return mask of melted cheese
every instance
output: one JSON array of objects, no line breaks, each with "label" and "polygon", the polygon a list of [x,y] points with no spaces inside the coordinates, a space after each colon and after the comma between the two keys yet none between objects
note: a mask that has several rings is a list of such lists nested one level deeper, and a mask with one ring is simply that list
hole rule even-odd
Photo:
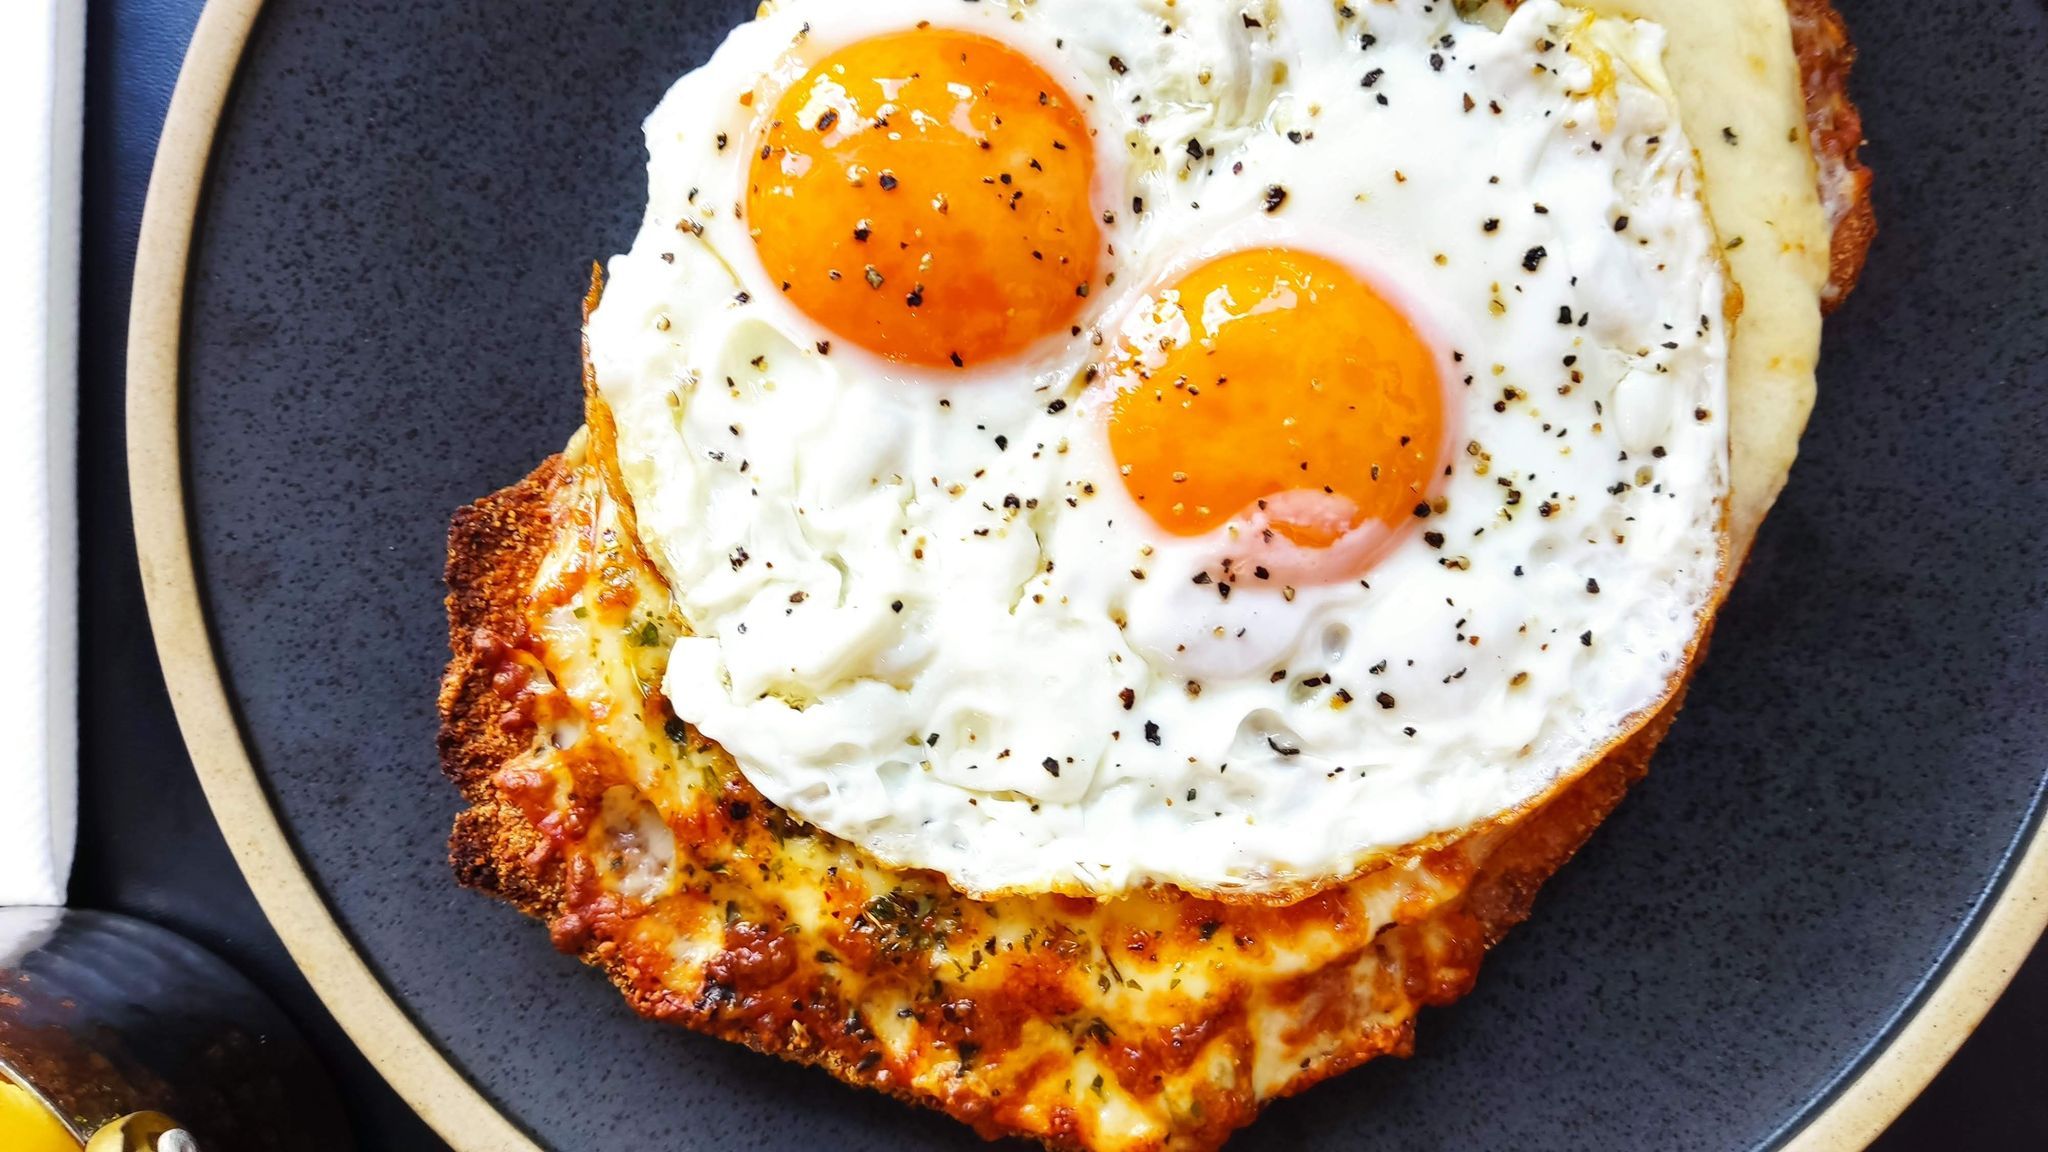
[{"label": "melted cheese", "polygon": [[666,716],[666,705],[641,665],[679,626],[667,589],[625,537],[622,507],[611,498],[597,466],[582,461],[550,510],[553,541],[523,607],[528,639],[507,649],[534,670],[532,745],[496,776],[498,791],[564,862],[562,903],[551,924],[556,942],[606,965],[640,1011],[823,1066],[852,1081],[907,1093],[970,1122],[986,1135],[1019,1134],[1097,1149],[1212,1148],[1267,1101],[1380,1054],[1405,1050],[1416,1010],[1469,988],[1482,945],[1480,922],[1460,910],[1478,863],[1506,834],[1498,829],[1397,863],[1288,908],[1226,905],[1166,889],[1097,903],[1042,895],[971,902],[928,873],[885,868],[849,844],[797,823],[754,792],[720,748]]},{"label": "melted cheese", "polygon": [[[1821,333],[1821,294],[1828,278],[1830,233],[1806,126],[1805,101],[1786,5],[1778,0],[1576,0],[1575,5],[1597,14],[1654,21],[1667,30],[1663,69],[1684,125],[1701,158],[1707,201],[1743,304],[1730,349],[1728,388],[1731,424],[1730,579],[1785,482],[1813,403]],[[1496,27],[1502,18],[1499,0],[1492,0],[1478,16]]]}]

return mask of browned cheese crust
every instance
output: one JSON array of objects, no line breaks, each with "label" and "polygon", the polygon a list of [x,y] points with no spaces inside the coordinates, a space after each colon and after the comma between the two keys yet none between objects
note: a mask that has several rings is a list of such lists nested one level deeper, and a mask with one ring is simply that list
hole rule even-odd
[{"label": "browned cheese crust", "polygon": [[[840,1079],[947,1112],[989,1138],[1019,1134],[1061,1149],[1215,1149],[1264,1106],[1377,1056],[1410,1052],[1418,1009],[1465,995],[1486,950],[1527,915],[1536,893],[1639,779],[1680,704],[1677,698],[1596,764],[1524,816],[1406,856],[1287,906],[1218,903],[1162,887],[1099,902],[1051,895],[969,901],[934,874],[886,868],[766,802],[718,747],[678,720],[659,691],[661,655],[682,629],[661,579],[639,549],[610,450],[610,419],[586,377],[590,424],[569,452],[454,516],[447,569],[451,660],[440,694],[442,766],[471,806],[455,820],[450,857],[459,879],[548,923],[554,944],[605,971],[638,1012],[825,1069]],[[1823,193],[1835,229],[1830,306],[1853,286],[1872,233],[1858,116],[1844,89],[1852,51],[1827,0],[1790,0]]]},{"label": "browned cheese crust", "polygon": [[1830,0],[1788,0],[1793,37],[1806,97],[1808,126],[1819,175],[1821,198],[1831,230],[1830,275],[1822,295],[1824,309],[1831,312],[1844,301],[1857,283],[1876,232],[1876,221],[1871,199],[1872,172],[1858,160],[1858,150],[1864,142],[1861,115],[1848,94],[1848,79],[1856,55],[1844,21]]},{"label": "browned cheese crust", "polygon": [[[1541,809],[1509,829],[1475,835],[1285,907],[1222,904],[1163,889],[1100,902],[1053,896],[969,902],[931,874],[886,869],[765,802],[718,749],[678,722],[623,649],[663,650],[671,637],[665,589],[621,533],[601,467],[556,456],[522,482],[457,513],[449,566],[452,663],[442,692],[444,765],[472,805],[456,821],[450,854],[459,878],[547,922],[556,945],[605,970],[638,1011],[824,1068],[843,1079],[947,1111],[987,1136],[1030,1135],[1058,1148],[1213,1149],[1266,1104],[1381,1054],[1410,1052],[1416,1010],[1464,995],[1485,950],[1526,915],[1537,888],[1617,803],[1668,726],[1675,704]],[[639,816],[651,809],[676,840],[653,850]],[[616,672],[621,684],[592,689],[596,667]],[[653,870],[665,878],[651,889],[632,883]]]}]

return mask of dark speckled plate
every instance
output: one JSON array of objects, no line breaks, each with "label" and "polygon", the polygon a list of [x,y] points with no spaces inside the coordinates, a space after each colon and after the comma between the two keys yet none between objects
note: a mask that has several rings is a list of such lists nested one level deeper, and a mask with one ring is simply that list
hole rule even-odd
[{"label": "dark speckled plate", "polygon": [[[544,930],[452,883],[442,845],[458,799],[436,767],[434,691],[445,655],[440,564],[450,510],[522,475],[577,423],[577,307],[590,262],[628,245],[644,196],[640,118],[754,1],[271,0],[255,24],[219,125],[186,280],[178,249],[218,98],[252,0],[215,0],[167,134],[138,281],[134,415],[139,529],[166,663],[211,793],[266,904],[345,1023],[457,1145],[495,1148],[514,1125],[547,1147],[968,1147],[965,1131],[802,1070],[634,1017],[602,978],[550,950]],[[1379,1062],[1276,1108],[1245,1146],[1299,1148],[1749,1148],[1781,1142],[1819,1116],[1830,1144],[1865,1136],[1953,1047],[1914,1031],[1968,1028],[2001,980],[1941,981],[1972,938],[2018,953],[2039,921],[2040,889],[2014,893],[1978,932],[2032,834],[2048,758],[2048,232],[2042,164],[2048,133],[2048,20],[2037,0],[1840,0],[1865,51],[1858,77],[1884,230],[1860,292],[1829,327],[1820,403],[1793,479],[1726,611],[1713,654],[1653,772],[1491,959],[1472,998],[1423,1018],[1417,1059]],[[188,523],[199,596],[191,604],[181,548]],[[171,444],[185,447],[182,521]],[[174,369],[183,283],[182,378]]]}]

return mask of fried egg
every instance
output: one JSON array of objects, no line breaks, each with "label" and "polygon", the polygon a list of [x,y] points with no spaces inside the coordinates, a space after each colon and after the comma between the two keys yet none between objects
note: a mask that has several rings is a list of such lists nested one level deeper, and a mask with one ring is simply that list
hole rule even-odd
[{"label": "fried egg", "polygon": [[671,586],[690,633],[671,650],[661,688],[676,715],[725,747],[764,796],[892,865],[934,869],[967,894],[1050,891],[1099,896],[1154,882],[1222,896],[1277,899],[1536,801],[1627,735],[1676,690],[1720,586],[1727,479],[1728,287],[1696,160],[1669,93],[1658,28],[1526,0],[1498,31],[1464,22],[1447,3],[1183,5],[1144,0],[856,5],[795,0],[738,29],[709,62],[679,81],[648,120],[650,205],[631,252],[614,259],[587,340],[643,546]]}]

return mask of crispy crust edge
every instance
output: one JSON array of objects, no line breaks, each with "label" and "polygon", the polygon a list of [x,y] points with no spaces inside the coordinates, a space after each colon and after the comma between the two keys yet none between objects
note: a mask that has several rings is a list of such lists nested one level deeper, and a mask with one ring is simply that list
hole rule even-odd
[{"label": "crispy crust edge", "polygon": [[1823,310],[1830,313],[1840,306],[1857,284],[1876,236],[1876,218],[1871,196],[1873,173],[1858,157],[1864,140],[1861,113],[1849,95],[1849,81],[1856,54],[1844,19],[1831,0],[1788,0],[1788,13],[1806,101],[1808,128],[1817,168],[1821,196],[1831,230],[1829,277],[1822,293]]},{"label": "crispy crust edge", "polygon": [[438,751],[443,771],[472,806],[457,815],[450,838],[449,859],[461,885],[494,894],[544,922],[559,914],[564,898],[559,862],[547,852],[547,839],[514,807],[499,799],[489,781],[494,773],[527,750],[500,722],[505,706],[492,678],[496,652],[527,629],[521,613],[540,563],[551,546],[558,525],[552,511],[558,495],[574,477],[575,465],[555,454],[519,482],[458,510],[451,520],[446,571],[450,661],[440,685]]}]

